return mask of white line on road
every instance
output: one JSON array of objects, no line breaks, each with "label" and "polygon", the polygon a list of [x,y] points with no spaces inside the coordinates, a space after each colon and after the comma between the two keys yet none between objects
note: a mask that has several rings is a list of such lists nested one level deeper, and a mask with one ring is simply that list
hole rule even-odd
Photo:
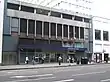
[{"label": "white line on road", "polygon": [[101,72],[93,72],[80,74],[71,75],[74,76],[80,76],[87,75],[98,74],[105,73],[107,71],[103,71]]},{"label": "white line on road", "polygon": [[9,78],[20,78],[18,79],[22,78],[26,78],[37,77],[41,77],[48,76],[52,76],[54,74],[45,74],[41,75],[37,75],[25,76],[13,76]]},{"label": "white line on road", "polygon": [[82,69],[76,69],[70,70],[72,69],[68,69],[66,70],[60,70],[55,72],[55,73],[64,72],[73,71],[77,71]]},{"label": "white line on road", "polygon": [[108,82],[109,81],[110,82],[110,79],[104,79],[106,80],[101,80],[101,82]]},{"label": "white line on road", "polygon": [[67,82],[74,81],[74,79],[69,79],[67,80],[66,80],[54,81],[55,82]]},{"label": "white line on road", "polygon": [[[7,82],[28,82],[26,81],[30,82],[28,81],[33,81],[43,80],[57,78],[55,77],[45,77],[45,78],[33,79],[28,79],[20,80],[8,81],[4,81]],[[39,82],[40,82],[41,81],[39,81]]]}]

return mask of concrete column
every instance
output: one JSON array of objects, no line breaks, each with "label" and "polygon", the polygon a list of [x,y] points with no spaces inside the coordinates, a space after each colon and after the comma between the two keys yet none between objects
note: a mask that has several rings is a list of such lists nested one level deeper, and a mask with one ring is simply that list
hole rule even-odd
[{"label": "concrete column", "polygon": [[44,21],[42,21],[42,37],[44,37]]},{"label": "concrete column", "polygon": [[4,9],[5,11],[4,7],[4,3],[6,3],[6,0],[1,0],[0,7],[0,63],[1,65],[3,61],[2,58],[3,50],[2,52],[3,44],[2,46],[3,42],[3,26],[4,14]]},{"label": "concrete column", "polygon": [[62,39],[64,38],[64,34],[63,27],[63,23],[62,25]]},{"label": "concrete column", "polygon": [[70,37],[69,25],[68,26],[68,40]]},{"label": "concrete column", "polygon": [[56,24],[56,39],[57,37],[57,22]]},{"label": "concrete column", "polygon": [[19,22],[18,31],[18,35],[20,35],[20,19],[19,17]]},{"label": "concrete column", "polygon": [[11,33],[11,29],[12,31],[11,25],[12,27],[11,23],[12,21],[12,17],[9,18],[10,22],[9,26],[10,28],[10,35]]},{"label": "concrete column", "polygon": [[103,30],[101,30],[101,41],[103,41]]},{"label": "concrete column", "polygon": [[85,39],[85,27],[84,29],[84,41]]},{"label": "concrete column", "polygon": [[74,20],[74,18],[76,17],[72,16],[72,20]]},{"label": "concrete column", "polygon": [[63,18],[63,15],[61,13],[61,18]]},{"label": "concrete column", "polygon": [[21,9],[21,1],[20,1],[19,12]]},{"label": "concrete column", "polygon": [[18,51],[18,62],[20,65],[20,48]]},{"label": "concrete column", "polygon": [[73,38],[75,38],[75,26],[73,26]]},{"label": "concrete column", "polygon": [[28,18],[27,20],[27,37],[28,35]]},{"label": "concrete column", "polygon": [[49,38],[51,38],[51,23],[49,21]]},{"label": "concrete column", "polygon": [[36,14],[36,9],[34,9],[34,13]]},{"label": "concrete column", "polygon": [[84,23],[84,18],[82,20]]},{"label": "concrete column", "polygon": [[35,21],[35,32],[34,30],[35,33],[34,34],[36,38],[36,19]]},{"label": "concrete column", "polygon": [[79,40],[80,38],[80,26],[79,28]]},{"label": "concrete column", "polygon": [[104,53],[102,53],[102,62],[104,62]]}]

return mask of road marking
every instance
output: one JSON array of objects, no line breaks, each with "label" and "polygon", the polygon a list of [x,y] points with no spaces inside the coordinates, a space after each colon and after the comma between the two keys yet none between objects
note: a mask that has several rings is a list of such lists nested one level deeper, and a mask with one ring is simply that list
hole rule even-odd
[{"label": "road marking", "polygon": [[110,82],[110,79],[104,79],[106,80],[101,80],[101,82],[108,82],[109,81]]},{"label": "road marking", "polygon": [[55,73],[64,72],[73,71],[82,70],[80,69],[76,69],[70,70],[72,69],[68,69],[66,70],[60,70],[55,72]]},{"label": "road marking", "polygon": [[55,82],[67,82],[74,81],[74,79],[69,79],[67,80],[66,80],[54,81]]},{"label": "road marking", "polygon": [[41,75],[37,75],[25,76],[13,76],[9,78],[20,78],[18,79],[22,78],[26,78],[37,77],[50,76],[54,75],[52,74],[45,74]]},{"label": "road marking", "polygon": [[34,81],[43,80],[57,78],[55,77],[45,77],[45,78],[33,79],[28,79],[20,80],[8,81],[4,81],[7,82],[26,82],[29,81],[27,82],[31,81],[29,82]]},{"label": "road marking", "polygon": [[107,71],[103,71],[101,72],[93,72],[80,74],[71,75],[74,76],[78,76],[89,75],[96,74],[105,73]]}]

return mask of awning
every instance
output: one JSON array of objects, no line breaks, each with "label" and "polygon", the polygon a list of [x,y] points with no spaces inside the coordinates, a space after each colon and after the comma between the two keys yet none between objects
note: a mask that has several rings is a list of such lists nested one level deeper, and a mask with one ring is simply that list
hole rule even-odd
[{"label": "awning", "polygon": [[53,45],[47,44],[49,45],[45,44],[41,44],[43,45],[40,44],[38,45],[19,45],[18,49],[19,48],[32,49],[41,49],[43,51],[50,52],[48,51],[54,52],[52,51],[57,52],[58,51],[63,52],[68,49],[61,46]]},{"label": "awning", "polygon": [[65,47],[59,46],[61,45],[57,45],[45,44],[38,44],[36,45],[19,45],[18,48],[20,49],[24,48],[25,49],[41,49],[42,51],[51,52],[64,52],[68,50],[82,51],[86,51],[88,49],[86,48],[78,48],[70,47],[72,48]]}]

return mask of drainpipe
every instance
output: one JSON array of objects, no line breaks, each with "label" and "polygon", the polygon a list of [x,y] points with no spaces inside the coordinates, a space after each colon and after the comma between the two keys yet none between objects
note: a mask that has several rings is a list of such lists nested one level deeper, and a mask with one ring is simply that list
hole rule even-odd
[{"label": "drainpipe", "polygon": [[[90,52],[92,52],[91,49],[92,48],[94,48],[90,45],[91,41],[91,36],[92,38],[91,34],[92,33],[93,33],[93,29],[92,31],[93,27],[92,18],[94,17],[91,17],[91,19],[89,23],[89,52],[89,56],[91,53]],[[94,39],[92,39],[92,40],[93,40]],[[93,34],[92,34],[92,35],[93,35]]]}]

